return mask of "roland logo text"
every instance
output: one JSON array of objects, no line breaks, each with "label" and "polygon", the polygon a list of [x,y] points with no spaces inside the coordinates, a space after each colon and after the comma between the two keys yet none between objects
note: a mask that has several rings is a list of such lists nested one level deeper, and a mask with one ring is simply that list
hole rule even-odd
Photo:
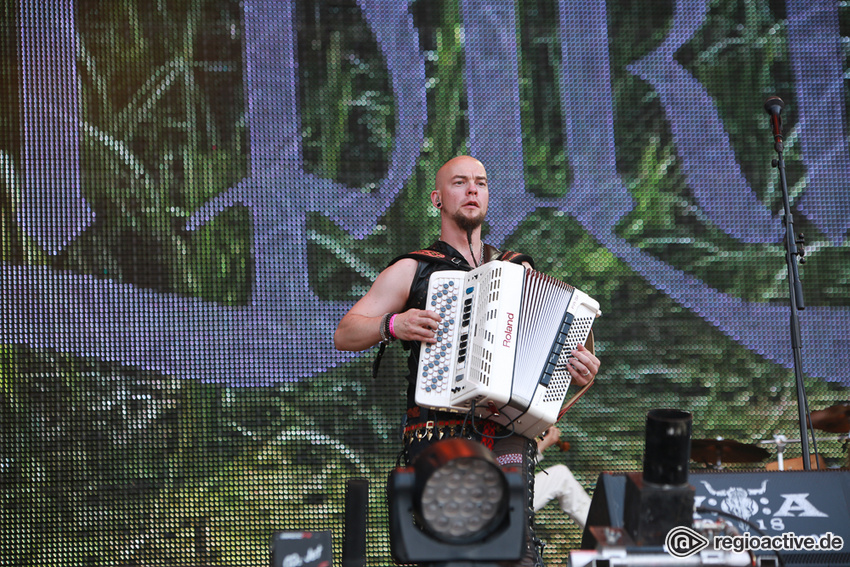
[{"label": "roland logo text", "polygon": [[513,333],[513,327],[514,313],[507,313],[507,322],[505,332],[505,337],[503,341],[503,346],[510,349]]}]

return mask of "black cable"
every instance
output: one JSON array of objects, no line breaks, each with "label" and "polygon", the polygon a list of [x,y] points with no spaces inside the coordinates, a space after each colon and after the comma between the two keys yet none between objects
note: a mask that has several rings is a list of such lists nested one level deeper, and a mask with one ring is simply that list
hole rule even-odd
[{"label": "black cable", "polygon": [[[758,527],[755,523],[730,513],[724,511],[722,510],[700,506],[695,508],[695,511],[701,513],[715,514],[719,516],[724,516],[744,523],[751,527],[761,536],[767,536],[767,534]],[[771,550],[778,560],[781,567],[785,567],[784,561],[778,550]]]},{"label": "black cable", "polygon": [[[818,452],[816,435],[813,427],[807,429],[811,437],[812,443],[812,454],[815,456],[816,470],[820,470],[820,457]],[[811,425],[811,415],[807,400],[806,399],[805,408],[806,423]]]},{"label": "black cable", "polygon": [[468,419],[471,415],[471,427],[474,433],[482,437],[489,437],[495,440],[505,439],[515,434],[515,427],[512,420],[507,424],[511,427],[506,426],[502,426],[510,431],[504,435],[486,435],[479,430],[476,424],[475,409],[477,403],[472,402],[471,408],[466,415],[463,426],[465,428]]},{"label": "black cable", "polygon": [[472,235],[472,228],[467,229],[467,238],[469,249],[473,262],[474,267],[476,268],[480,265],[476,259],[476,257],[472,247],[471,237]]}]

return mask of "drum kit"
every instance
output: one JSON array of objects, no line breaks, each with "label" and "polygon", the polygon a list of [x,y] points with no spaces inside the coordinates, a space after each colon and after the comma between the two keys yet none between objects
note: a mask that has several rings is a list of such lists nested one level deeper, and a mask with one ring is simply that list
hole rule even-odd
[{"label": "drum kit", "polygon": [[[766,470],[803,470],[803,458],[784,459],[784,451],[787,444],[800,443],[801,439],[789,439],[782,435],[775,435],[773,439],[761,441],[757,444],[749,444],[719,437],[714,439],[692,439],[691,444],[691,461],[702,463],[713,469],[722,469],[726,463],[760,463],[770,456],[770,451],[758,445],[775,445],[777,460],[766,465]],[[817,441],[843,441],[845,454],[850,440],[850,402],[844,402],[810,413],[810,426],[815,429],[840,435],[825,437],[817,437]],[[842,466],[828,466],[827,460],[820,456],[810,455],[811,470],[830,468],[850,468],[850,460]]]}]

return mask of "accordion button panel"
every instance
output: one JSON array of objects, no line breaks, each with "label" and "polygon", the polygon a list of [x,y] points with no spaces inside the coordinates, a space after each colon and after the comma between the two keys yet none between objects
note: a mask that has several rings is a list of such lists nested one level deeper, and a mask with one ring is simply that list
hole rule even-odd
[{"label": "accordion button panel", "polygon": [[448,409],[451,404],[451,390],[456,372],[456,351],[459,347],[457,338],[458,330],[457,322],[461,320],[462,290],[465,272],[453,271],[445,271],[432,274],[429,284],[428,308],[438,314],[442,319],[435,332],[436,344],[423,343],[420,350],[419,373],[416,388],[416,404],[439,409]]},{"label": "accordion button panel", "polygon": [[436,331],[436,343],[425,347],[421,355],[423,359],[421,364],[423,368],[421,377],[422,381],[421,385],[426,392],[442,393],[449,388],[450,360],[446,353],[452,348],[450,329],[454,323],[458,300],[455,281],[449,280],[434,290],[430,298],[431,309],[437,312],[443,321]]}]

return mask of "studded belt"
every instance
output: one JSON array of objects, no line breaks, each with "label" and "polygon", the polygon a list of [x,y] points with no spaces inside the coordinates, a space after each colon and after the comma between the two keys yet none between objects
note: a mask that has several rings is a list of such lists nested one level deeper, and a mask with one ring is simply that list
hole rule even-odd
[{"label": "studded belt", "polygon": [[403,429],[403,442],[406,446],[417,440],[435,441],[448,437],[459,437],[476,440],[488,437],[491,443],[493,438],[504,437],[512,433],[499,424],[487,421],[479,423],[475,428],[468,420],[430,420],[408,425]]},{"label": "studded belt", "polygon": [[405,445],[408,445],[414,441],[419,440],[440,440],[446,437],[462,437],[467,438],[471,437],[473,433],[473,429],[469,423],[462,420],[450,420],[448,421],[429,421],[412,424],[405,427],[403,433],[403,440]]}]

